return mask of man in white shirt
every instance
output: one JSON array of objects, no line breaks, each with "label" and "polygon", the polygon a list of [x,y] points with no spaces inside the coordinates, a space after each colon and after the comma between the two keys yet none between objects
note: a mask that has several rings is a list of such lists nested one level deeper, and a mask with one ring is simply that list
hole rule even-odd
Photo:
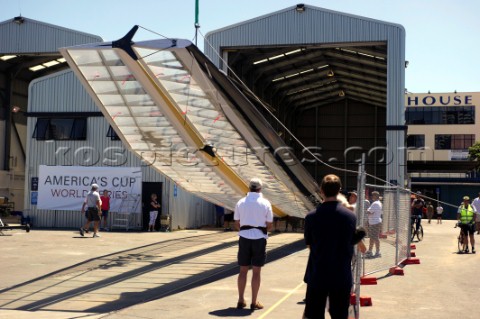
[{"label": "man in white shirt", "polygon": [[102,212],[101,211],[101,200],[100,195],[98,192],[99,185],[95,184],[91,184],[91,191],[87,194],[82,207],[81,212],[83,216],[85,213],[85,208],[87,208],[87,221],[84,227],[80,228],[80,234],[82,237],[92,221],[94,222],[94,232],[93,237],[99,237],[98,232],[99,225]]},{"label": "man in white shirt", "polygon": [[[369,244],[369,248],[365,255],[367,257],[381,257],[380,248],[380,243],[379,236],[381,231],[382,225],[382,219],[383,209],[382,204],[379,199],[379,192],[375,191],[371,192],[372,203],[367,210],[368,220],[368,235],[370,239]],[[372,249],[375,244],[376,251],[375,255],[372,255]]]},{"label": "man in white shirt", "polygon": [[349,203],[350,207],[347,207],[356,213],[356,208],[358,195],[357,195],[356,191],[351,191],[353,192],[349,192],[348,201],[348,205]]},{"label": "man in white shirt", "polygon": [[478,197],[474,199],[471,205],[473,206],[476,213],[476,226],[477,234],[480,234],[480,191],[478,195]]},{"label": "man in white shirt", "polygon": [[247,196],[239,200],[235,208],[234,217],[236,229],[239,230],[239,241],[238,262],[240,270],[237,282],[239,298],[238,297],[237,308],[241,309],[246,307],[244,296],[245,289],[247,281],[247,273],[251,265],[253,274],[251,282],[252,292],[252,301],[250,305],[251,310],[263,309],[263,305],[257,300],[261,279],[261,267],[265,265],[266,255],[267,232],[271,230],[273,221],[273,215],[271,203],[261,195],[262,181],[256,177],[250,180]]},{"label": "man in white shirt", "polygon": [[437,215],[437,224],[442,224],[442,214],[444,209],[443,208],[440,204],[441,203],[439,203],[436,209]]}]

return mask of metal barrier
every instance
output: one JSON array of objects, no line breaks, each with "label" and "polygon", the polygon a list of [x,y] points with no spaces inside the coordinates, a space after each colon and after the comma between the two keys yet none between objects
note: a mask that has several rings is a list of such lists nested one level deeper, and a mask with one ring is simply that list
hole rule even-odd
[{"label": "metal barrier", "polygon": [[[353,291],[355,294],[355,302],[353,308],[355,318],[359,319],[360,293],[360,289],[361,277],[381,271],[390,269],[397,266],[409,257],[410,251],[410,191],[394,185],[376,185],[366,184],[366,173],[364,167],[364,160],[359,166],[359,170],[357,184],[357,203],[355,212],[357,215],[357,226],[363,226],[367,231],[367,236],[364,241],[368,251],[370,245],[370,241],[368,219],[368,208],[371,203],[367,203],[366,194],[371,194],[372,191],[378,191],[380,194],[383,212],[382,217],[382,223],[380,235],[380,249],[381,256],[370,256],[356,252],[352,265],[352,269],[354,277],[354,284]],[[375,251],[375,245],[371,248]]]},{"label": "metal barrier", "polygon": [[[383,211],[382,220],[382,226],[380,234],[380,247],[381,257],[376,257],[362,256],[363,268],[363,275],[374,273],[379,271],[386,270],[398,265],[408,257],[410,243],[409,238],[410,214],[410,192],[393,186],[367,185],[366,186],[380,192]],[[363,218],[360,221],[367,230],[368,237],[368,218]],[[366,246],[369,247],[371,239],[369,236],[365,241]]]}]

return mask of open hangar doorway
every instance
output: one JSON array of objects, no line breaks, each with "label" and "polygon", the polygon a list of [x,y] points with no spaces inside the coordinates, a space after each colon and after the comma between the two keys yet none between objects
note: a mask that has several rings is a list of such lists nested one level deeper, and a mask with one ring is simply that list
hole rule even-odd
[{"label": "open hangar doorway", "polygon": [[[307,152],[305,148],[316,154],[321,160],[333,166],[357,172],[362,153],[366,153],[366,171],[386,181],[387,152],[386,147],[387,109],[387,42],[365,42],[363,43],[346,43],[284,46],[236,47],[223,48],[223,55],[229,66],[229,73],[234,78],[238,77],[240,88],[245,84],[248,88],[243,87],[244,92],[263,113],[277,132],[294,151],[297,156],[318,182],[325,174],[334,173],[342,178],[344,189],[349,190],[356,188],[357,178],[356,174],[336,171],[317,161]],[[282,125],[286,127],[303,145],[298,144]],[[252,91],[262,102],[256,100],[248,90]],[[376,182],[370,179],[366,182]]]}]

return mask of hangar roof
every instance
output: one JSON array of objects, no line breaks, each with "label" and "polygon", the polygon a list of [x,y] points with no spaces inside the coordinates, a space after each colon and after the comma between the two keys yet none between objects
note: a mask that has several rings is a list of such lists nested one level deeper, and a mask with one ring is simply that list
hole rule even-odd
[{"label": "hangar roof", "polygon": [[38,21],[24,17],[18,16],[0,23],[0,37],[2,40],[0,43],[0,73],[9,73],[13,74],[15,79],[28,82],[38,77],[43,76],[68,68],[67,64],[58,51],[59,48],[69,46],[102,41],[101,37]]},{"label": "hangar roof", "polygon": [[269,102],[274,95],[276,104],[281,104],[294,111],[317,107],[347,98],[382,107],[386,106],[387,55],[385,43],[359,43],[346,46],[332,46],[324,47],[313,45],[269,48],[250,48],[235,50],[230,48],[229,63],[232,69],[251,85],[262,89],[256,92]]},{"label": "hangar roof", "polygon": [[394,104],[403,109],[402,97],[395,96],[395,102],[387,103],[387,80],[392,90],[398,90],[397,95],[403,95],[404,81],[404,44],[405,30],[401,25],[334,11],[308,5],[299,4],[288,8],[210,32],[205,36],[205,52],[215,64],[226,71],[227,67],[233,72],[265,102],[273,108],[282,107],[290,111],[299,111],[313,107],[319,107],[346,99],[357,100],[371,105],[384,107],[388,104]]}]

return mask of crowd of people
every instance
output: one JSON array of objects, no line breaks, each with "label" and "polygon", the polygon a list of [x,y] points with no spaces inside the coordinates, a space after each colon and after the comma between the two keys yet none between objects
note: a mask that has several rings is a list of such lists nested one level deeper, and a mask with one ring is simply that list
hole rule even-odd
[{"label": "crowd of people", "polygon": [[[474,236],[475,232],[480,235],[480,191],[478,195],[470,204],[470,196],[464,196],[461,203],[458,207],[456,216],[457,218],[457,224],[460,228],[463,234],[463,244],[465,248],[459,253],[469,253],[470,251],[474,254],[476,253],[475,246],[475,240]],[[444,211],[443,207],[439,202],[436,208],[434,208],[431,201],[426,202],[422,197],[422,193],[419,191],[413,196],[411,205],[412,209],[412,222],[416,223],[415,231],[418,231],[419,225],[421,225],[422,218],[425,217],[430,225],[432,219],[436,214],[437,224],[442,224],[442,218]]]}]

